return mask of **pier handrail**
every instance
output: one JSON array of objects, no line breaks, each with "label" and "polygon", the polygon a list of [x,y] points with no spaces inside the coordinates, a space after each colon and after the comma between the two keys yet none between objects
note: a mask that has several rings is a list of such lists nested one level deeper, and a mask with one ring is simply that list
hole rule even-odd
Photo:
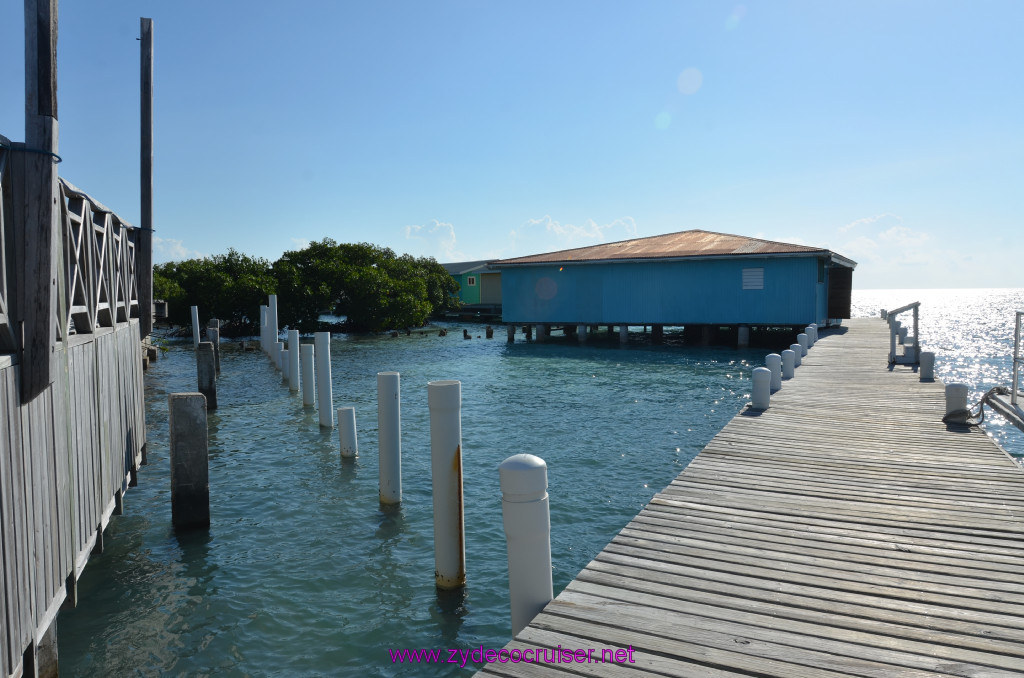
[{"label": "pier handrail", "polygon": [[[54,325],[56,342],[68,334],[87,334],[140,316],[136,254],[136,245],[140,231],[101,203],[61,177],[59,181],[60,206],[61,258],[63,262],[63,288],[65,304],[58,304]],[[18,253],[12,249],[18,241],[13,200],[14,169],[11,162],[12,143],[0,135],[0,353],[17,353],[20,347],[14,328],[17,320],[16,295],[18,276],[16,269],[21,263]]]},{"label": "pier handrail", "polygon": [[[889,364],[915,364],[919,362],[920,351],[919,332],[919,312],[920,302],[914,302],[887,312],[887,319],[890,331]],[[896,316],[909,310],[913,311],[913,329],[912,356],[906,353],[902,356],[896,356],[896,339],[897,335]]]},{"label": "pier handrail", "polygon": [[1022,320],[1024,320],[1024,311],[1017,311],[1015,319],[1014,351],[1013,356],[1012,371],[1011,394],[1011,403],[1014,407],[1018,407],[1018,396],[1020,389],[1021,365],[1024,360],[1021,353]]}]

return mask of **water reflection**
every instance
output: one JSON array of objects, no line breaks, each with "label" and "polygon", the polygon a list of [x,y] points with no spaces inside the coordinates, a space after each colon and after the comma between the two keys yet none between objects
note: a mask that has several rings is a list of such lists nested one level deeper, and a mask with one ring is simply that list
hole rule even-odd
[{"label": "water reflection", "polygon": [[462,587],[452,590],[436,588],[437,596],[429,611],[432,620],[438,625],[439,637],[438,647],[457,647],[459,638],[459,632],[469,611],[467,603],[468,596],[466,587]]}]

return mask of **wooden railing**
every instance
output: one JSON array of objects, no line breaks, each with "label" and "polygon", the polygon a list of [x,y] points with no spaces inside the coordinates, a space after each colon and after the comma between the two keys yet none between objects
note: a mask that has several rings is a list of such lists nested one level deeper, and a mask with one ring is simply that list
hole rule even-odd
[{"label": "wooden railing", "polygon": [[[67,336],[93,333],[97,328],[110,327],[140,316],[139,287],[136,252],[140,231],[119,217],[111,210],[64,179],[59,179],[61,248],[57,259],[58,281],[64,286],[56,308],[54,341],[63,341]],[[0,135],[0,353],[17,353],[20,349],[15,292],[20,278],[14,244],[17,240],[14,223],[12,154],[20,149]]]},{"label": "wooden railing", "polygon": [[58,339],[64,334],[88,334],[101,327],[109,327],[140,315],[136,266],[136,241],[139,231],[87,194],[61,178],[60,183],[64,281],[64,308],[58,312]]}]

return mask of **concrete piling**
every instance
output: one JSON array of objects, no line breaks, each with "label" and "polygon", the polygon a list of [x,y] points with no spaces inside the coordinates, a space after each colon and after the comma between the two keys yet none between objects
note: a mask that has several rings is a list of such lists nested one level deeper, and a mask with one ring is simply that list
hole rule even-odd
[{"label": "concrete piling", "polygon": [[220,333],[219,328],[210,327],[206,329],[207,341],[211,343],[213,348],[215,363],[215,369],[218,375],[220,371]]},{"label": "concrete piling", "polygon": [[808,334],[804,333],[797,334],[797,343],[800,347],[801,353],[801,357],[805,357],[808,353],[809,345],[809,339]]},{"label": "concrete piling", "polygon": [[175,393],[169,395],[169,410],[172,522],[177,529],[208,528],[210,523],[207,415],[206,397],[201,393]]},{"label": "concrete piling", "polygon": [[507,337],[507,343],[513,343],[515,334],[515,325],[507,325],[506,329]]},{"label": "concrete piling", "polygon": [[206,407],[210,410],[217,410],[217,399],[215,357],[214,345],[210,342],[200,342],[196,352],[198,391],[205,397]]},{"label": "concrete piling", "polygon": [[802,362],[803,348],[799,343],[795,343],[790,345],[790,350],[794,351],[794,367],[800,367]]},{"label": "concrete piling", "polygon": [[193,335],[194,344],[194,348],[198,348],[200,341],[200,328],[198,314],[198,306],[191,306],[191,315]]},{"label": "concrete piling", "polygon": [[330,348],[331,336],[330,332],[317,332],[314,336],[315,358],[315,378],[317,395],[319,422],[320,426],[326,428],[334,428],[334,418],[331,367],[331,353]]},{"label": "concrete piling", "polygon": [[546,463],[537,456],[526,454],[518,454],[508,458],[499,465],[500,486],[502,493],[503,526],[506,535],[507,545],[512,635],[517,635],[553,598],[550,537],[550,520]]},{"label": "concrete piling", "polygon": [[314,352],[314,344],[301,344],[300,348],[301,391],[304,406],[312,406],[315,402]]},{"label": "concrete piling", "polygon": [[274,364],[277,370],[282,371],[283,369],[282,360],[282,356],[284,349],[284,343],[280,341],[276,341],[274,344],[274,348],[273,357]]},{"label": "concrete piling", "polygon": [[750,344],[750,327],[745,325],[740,325],[737,329],[737,348],[748,348]]},{"label": "concrete piling", "polygon": [[287,334],[288,342],[288,376],[289,390],[298,392],[300,384],[300,364],[299,331],[296,329],[290,329]]},{"label": "concrete piling", "polygon": [[629,340],[628,327],[627,325],[619,325],[619,343],[622,345],[628,344]]},{"label": "concrete piling", "polygon": [[381,504],[397,504],[401,502],[402,493],[401,480],[401,437],[400,414],[400,376],[398,372],[381,372],[377,374],[378,394],[378,430],[379,452],[379,499]]},{"label": "concrete piling", "polygon": [[340,455],[344,458],[355,458],[358,454],[358,449],[356,425],[355,411],[355,407],[342,407],[337,409],[340,447]]},{"label": "concrete piling", "polygon": [[464,586],[466,577],[465,566],[463,489],[461,436],[461,382],[450,380],[428,382],[428,406],[430,418],[431,466],[434,518],[435,566],[435,585],[442,589],[452,589]]}]

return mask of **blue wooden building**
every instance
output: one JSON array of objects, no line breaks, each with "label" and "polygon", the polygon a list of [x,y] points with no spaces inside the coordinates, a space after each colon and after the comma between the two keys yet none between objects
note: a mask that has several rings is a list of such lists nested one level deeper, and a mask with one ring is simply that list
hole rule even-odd
[{"label": "blue wooden building", "polygon": [[574,326],[584,325],[721,326],[791,326],[797,329],[815,321],[821,326],[849,316],[854,262],[827,249],[696,230],[496,261],[490,266],[501,271],[503,318],[505,323]]}]

